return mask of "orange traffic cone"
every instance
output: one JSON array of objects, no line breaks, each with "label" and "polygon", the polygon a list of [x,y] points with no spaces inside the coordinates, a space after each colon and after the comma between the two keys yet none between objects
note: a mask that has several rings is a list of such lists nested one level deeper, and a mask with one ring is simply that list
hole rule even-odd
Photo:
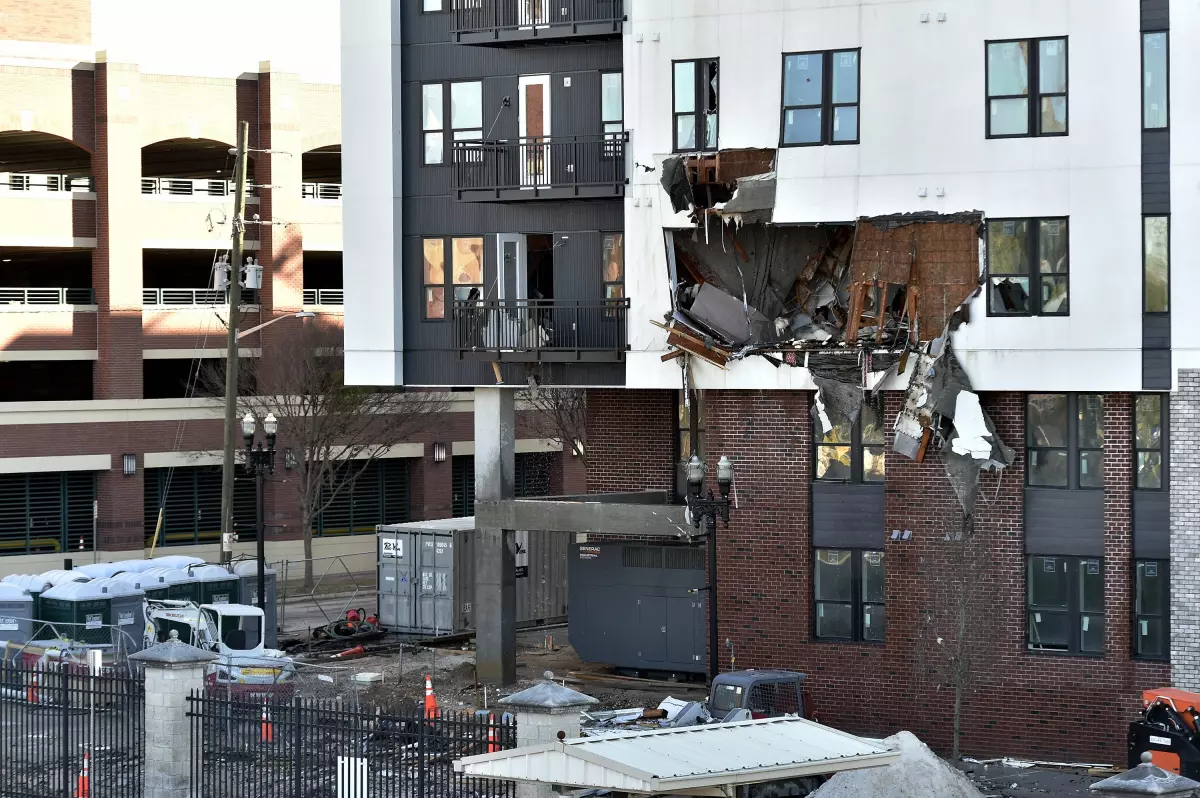
[{"label": "orange traffic cone", "polygon": [[489,714],[488,719],[489,723],[488,728],[488,742],[487,753],[493,753],[497,752],[500,750],[496,740],[496,732],[495,727],[494,714]]},{"label": "orange traffic cone", "polygon": [[425,691],[424,706],[426,717],[431,718],[437,714],[438,708],[438,704],[432,688],[431,677],[427,673],[425,681]]},{"label": "orange traffic cone", "polygon": [[90,793],[89,772],[89,754],[86,750],[84,753],[83,764],[81,773],[77,779],[77,783],[74,798],[89,798]]},{"label": "orange traffic cone", "polygon": [[31,704],[38,704],[38,695],[39,679],[38,675],[35,673],[31,675],[31,680],[27,690],[27,702]]},{"label": "orange traffic cone", "polygon": [[261,723],[260,742],[273,742],[273,724],[269,718],[267,703],[265,699],[264,702],[261,717]]}]

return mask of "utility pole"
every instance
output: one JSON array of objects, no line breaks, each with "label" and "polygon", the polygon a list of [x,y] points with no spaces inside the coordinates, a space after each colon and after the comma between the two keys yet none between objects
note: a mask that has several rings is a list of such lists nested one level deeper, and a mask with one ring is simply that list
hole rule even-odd
[{"label": "utility pole", "polygon": [[249,127],[247,121],[241,124],[239,147],[236,152],[234,169],[235,203],[232,221],[232,238],[230,272],[228,282],[229,306],[225,385],[224,444],[221,504],[221,556],[223,564],[231,562],[234,536],[233,523],[233,503],[235,468],[235,453],[237,446],[237,390],[238,354],[237,331],[240,313],[241,287],[239,278],[243,257],[245,201]]}]

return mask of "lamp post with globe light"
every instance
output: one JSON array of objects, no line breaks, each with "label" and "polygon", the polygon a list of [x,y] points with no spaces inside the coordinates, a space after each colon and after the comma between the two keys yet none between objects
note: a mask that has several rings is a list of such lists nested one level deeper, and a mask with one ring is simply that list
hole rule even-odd
[{"label": "lamp post with globe light", "polygon": [[715,497],[710,487],[706,498],[701,495],[707,467],[694,453],[686,467],[688,489],[686,502],[687,510],[687,521],[698,530],[703,522],[708,545],[708,584],[707,588],[709,609],[709,682],[718,674],[717,552],[716,526],[718,516],[728,527],[730,504],[729,494],[733,481],[733,466],[727,456],[722,455],[717,465],[717,481],[720,497]]},{"label": "lamp post with globe light", "polygon": [[255,438],[258,422],[253,413],[248,411],[242,420],[242,428],[245,444],[246,461],[244,466],[255,476],[256,488],[256,535],[257,557],[257,605],[266,613],[265,568],[264,484],[267,474],[274,472],[275,445],[279,422],[271,412],[261,421],[266,440],[266,448],[260,440],[255,448]]}]

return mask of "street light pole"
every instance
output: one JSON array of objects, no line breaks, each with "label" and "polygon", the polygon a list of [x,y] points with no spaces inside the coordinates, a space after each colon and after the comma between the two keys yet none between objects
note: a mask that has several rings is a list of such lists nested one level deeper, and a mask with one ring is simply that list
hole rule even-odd
[{"label": "street light pole", "polygon": [[688,520],[698,530],[704,522],[708,547],[708,584],[707,588],[709,609],[709,683],[719,673],[719,632],[717,598],[717,520],[719,516],[728,527],[730,505],[729,494],[733,479],[732,463],[725,455],[720,458],[717,468],[717,481],[721,496],[717,499],[710,488],[706,498],[701,495],[707,468],[697,455],[693,455],[687,466],[687,477],[688,487],[687,500]]},{"label": "street light pole", "polygon": [[270,413],[263,419],[263,428],[266,435],[266,449],[261,441],[254,447],[254,439],[257,426],[257,420],[251,411],[241,420],[246,452],[246,468],[254,474],[256,485],[256,538],[257,560],[257,606],[266,614],[265,577],[265,531],[264,486],[267,474],[274,472],[274,457],[278,422],[274,415]]}]

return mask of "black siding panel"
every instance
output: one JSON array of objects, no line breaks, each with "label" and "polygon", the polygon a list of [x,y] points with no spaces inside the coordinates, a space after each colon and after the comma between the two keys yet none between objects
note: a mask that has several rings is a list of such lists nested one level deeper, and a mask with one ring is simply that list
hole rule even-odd
[{"label": "black siding panel", "polygon": [[885,492],[883,484],[851,484],[814,481],[812,485],[812,504],[813,510],[812,539],[814,547],[831,548],[856,548],[883,549],[885,538],[884,503]]},{"label": "black siding panel", "polygon": [[1170,390],[1172,379],[1172,355],[1171,350],[1143,350],[1143,390]]},{"label": "black siding panel", "polygon": [[1025,533],[1026,553],[1038,555],[1059,555],[1104,556],[1104,535],[1103,516],[1104,492],[1099,490],[1066,490],[1025,488]]},{"label": "black siding panel", "polygon": [[475,235],[491,233],[550,233],[554,231],[593,230],[623,230],[623,199],[498,203],[458,203],[448,195],[441,196],[405,197],[403,205],[403,230],[406,235]]},{"label": "black siding panel", "polygon": [[1166,491],[1133,491],[1133,531],[1134,557],[1149,559],[1170,559],[1170,494]]},{"label": "black siding panel", "polygon": [[1142,343],[1143,349],[1171,349],[1171,320],[1168,314],[1145,314],[1143,318],[1143,327]]},{"label": "black siding panel", "polygon": [[1146,31],[1169,29],[1169,16],[1170,0],[1141,0],[1141,29]]}]

